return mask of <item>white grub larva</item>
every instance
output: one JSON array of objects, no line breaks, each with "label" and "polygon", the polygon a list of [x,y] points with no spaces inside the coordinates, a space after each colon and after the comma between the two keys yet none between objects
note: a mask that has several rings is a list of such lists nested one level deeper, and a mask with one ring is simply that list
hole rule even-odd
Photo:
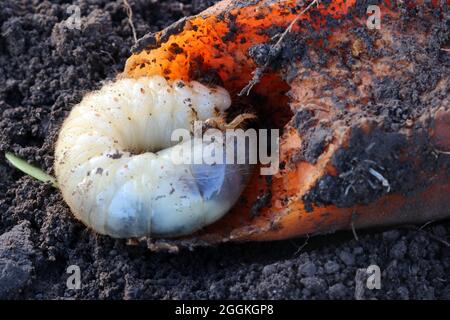
[{"label": "white grub larva", "polygon": [[136,79],[121,79],[85,96],[81,103],[75,106],[61,128],[55,151],[55,172],[63,197],[77,218],[97,232],[119,238],[150,236],[155,237],[172,237],[190,234],[222,217],[236,202],[245,185],[245,178],[248,167],[244,165],[175,164],[169,155],[172,148],[176,147],[171,140],[171,134],[176,129],[192,130],[194,121],[202,121],[222,115],[231,104],[230,95],[222,88],[209,88],[196,82],[184,83],[180,81],[168,82],[162,77],[155,76]]}]

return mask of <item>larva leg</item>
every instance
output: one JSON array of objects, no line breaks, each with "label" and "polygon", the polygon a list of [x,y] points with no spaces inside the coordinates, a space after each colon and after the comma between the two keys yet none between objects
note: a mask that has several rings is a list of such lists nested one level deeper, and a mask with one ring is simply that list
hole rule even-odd
[{"label": "larva leg", "polygon": [[239,115],[228,124],[225,125],[225,129],[233,129],[237,128],[242,125],[246,121],[255,119],[258,117],[254,114],[248,113],[244,113]]},{"label": "larva leg", "polygon": [[222,117],[218,117],[210,118],[205,121],[205,125],[208,127],[216,128],[222,131],[225,131],[229,129],[235,129],[239,127],[245,122],[249,120],[256,119],[258,118],[255,114],[247,113],[243,113],[234,118],[230,123],[226,123],[226,120]]}]

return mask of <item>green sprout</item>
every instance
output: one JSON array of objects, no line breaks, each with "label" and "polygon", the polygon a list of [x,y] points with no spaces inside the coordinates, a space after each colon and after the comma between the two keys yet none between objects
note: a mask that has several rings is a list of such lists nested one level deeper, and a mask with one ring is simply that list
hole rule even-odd
[{"label": "green sprout", "polygon": [[28,163],[24,160],[9,152],[6,152],[5,155],[6,158],[14,167],[28,175],[36,179],[45,183],[51,183],[52,187],[58,188],[58,185],[56,179],[46,173],[41,169],[34,166]]}]

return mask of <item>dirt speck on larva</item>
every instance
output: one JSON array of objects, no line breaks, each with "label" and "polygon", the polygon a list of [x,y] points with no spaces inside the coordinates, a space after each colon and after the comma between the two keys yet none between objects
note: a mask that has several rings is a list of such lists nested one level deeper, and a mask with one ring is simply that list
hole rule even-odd
[{"label": "dirt speck on larva", "polygon": [[[0,298],[56,299],[60,298],[163,299],[223,298],[266,299],[352,299],[357,298],[402,299],[450,299],[450,248],[445,244],[450,236],[450,225],[447,221],[431,224],[421,229],[406,229],[357,231],[359,241],[355,240],[351,231],[310,238],[306,246],[304,239],[265,243],[233,244],[182,251],[177,254],[162,252],[150,252],[144,244],[129,246],[125,240],[117,240],[94,234],[74,219],[58,191],[24,176],[9,166],[3,156],[4,151],[8,150],[51,172],[53,163],[53,149],[58,130],[71,108],[86,92],[100,87],[103,81],[113,79],[122,69],[134,42],[132,32],[122,1],[101,0],[93,2],[82,0],[71,2],[81,8],[82,31],[66,28],[68,2],[60,0],[38,2],[29,0],[1,0],[0,5],[0,286]],[[166,26],[182,17],[202,10],[215,1],[194,1],[197,5],[194,11],[191,1],[183,0],[184,12],[177,11],[172,1],[130,1],[137,37]],[[376,263],[382,270],[381,290],[369,290],[355,282],[357,271]],[[82,290],[66,289],[67,268],[76,264],[81,270]]]}]

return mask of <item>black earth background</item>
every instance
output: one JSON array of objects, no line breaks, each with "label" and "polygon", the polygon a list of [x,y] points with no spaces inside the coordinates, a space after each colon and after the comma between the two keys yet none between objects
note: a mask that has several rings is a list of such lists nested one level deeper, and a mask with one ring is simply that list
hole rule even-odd
[{"label": "black earth background", "polygon": [[[183,250],[177,254],[150,252],[145,245],[129,246],[124,241],[96,235],[74,220],[57,190],[25,176],[8,165],[3,155],[6,150],[17,154],[51,173],[54,143],[60,126],[70,110],[86,92],[100,87],[104,81],[112,79],[122,70],[134,41],[123,1],[91,0],[68,1],[0,0],[0,291],[0,298],[54,299],[75,298],[92,299],[218,299],[352,299],[356,298],[401,299],[450,299],[450,249],[447,240],[450,236],[450,222],[442,222],[396,229],[356,230],[357,237],[350,231],[331,235],[267,243],[229,244],[213,247]],[[187,1],[130,0],[137,37],[158,30],[184,16],[199,12],[216,1]],[[381,290],[368,290],[365,286],[365,273],[359,270],[377,264],[381,270]],[[67,269],[71,264],[81,267],[81,290],[66,289]],[[71,5],[79,6],[82,20],[82,31],[65,28]]]}]

